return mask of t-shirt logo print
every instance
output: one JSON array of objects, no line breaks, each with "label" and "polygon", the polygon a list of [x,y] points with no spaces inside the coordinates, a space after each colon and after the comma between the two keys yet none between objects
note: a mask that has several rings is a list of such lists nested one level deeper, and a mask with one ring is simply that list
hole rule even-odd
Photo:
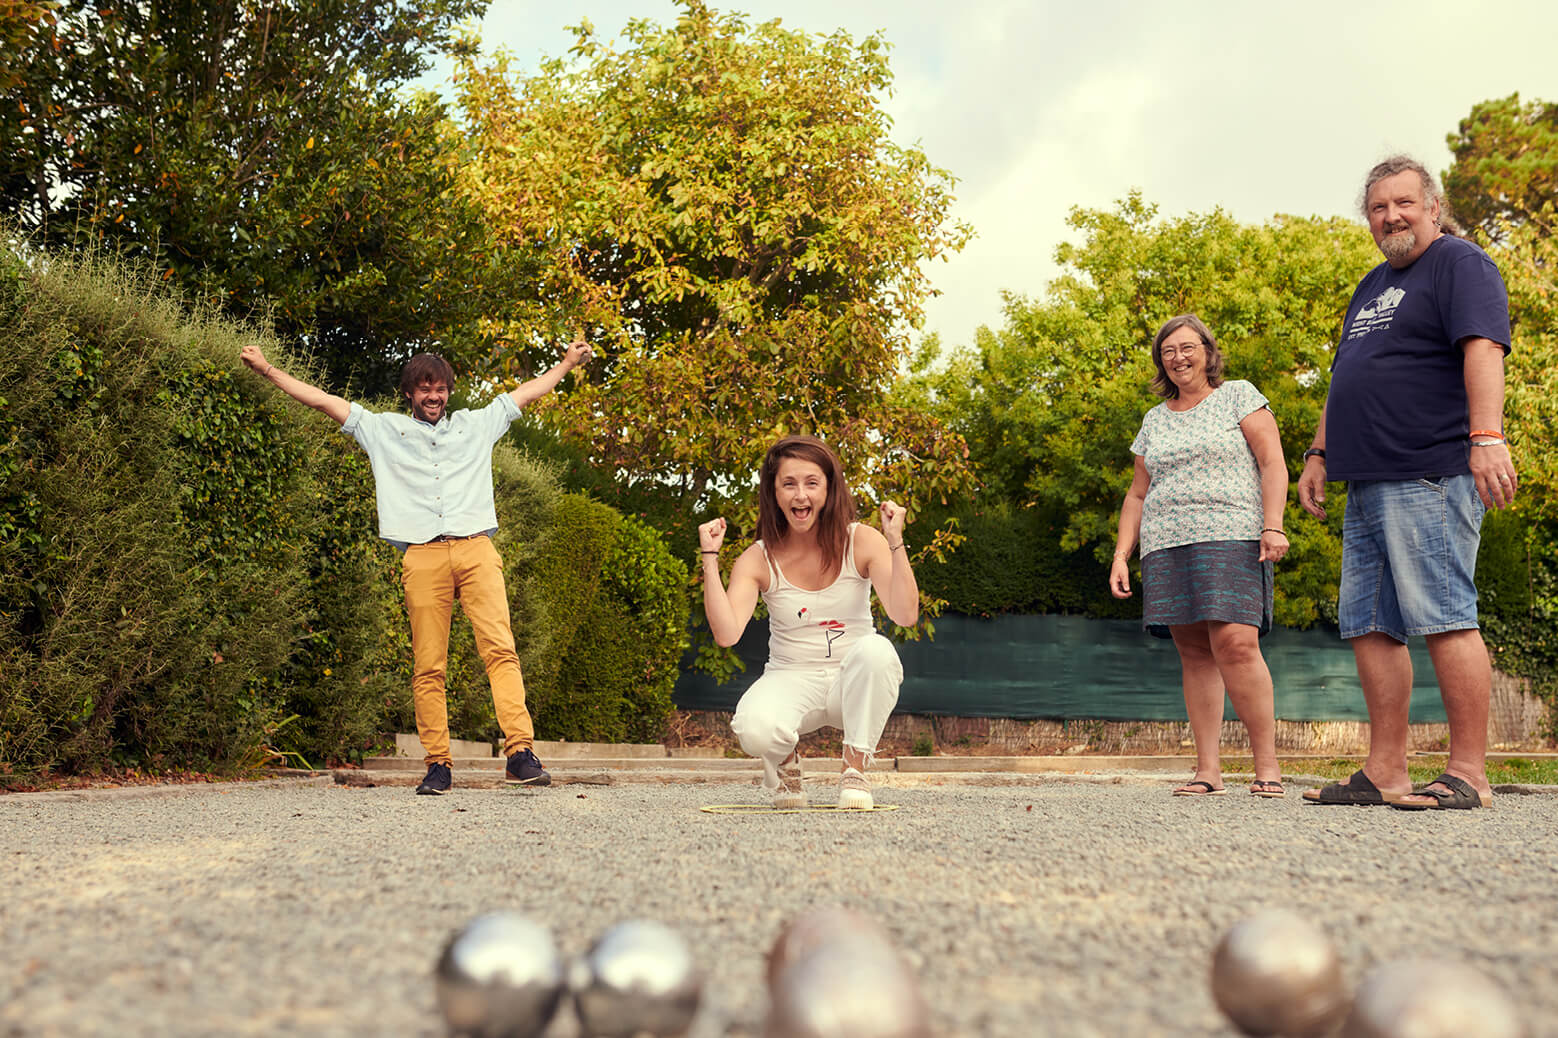
[{"label": "t-shirt logo print", "polygon": [[1351,339],[1360,337],[1375,329],[1389,326],[1397,308],[1405,297],[1405,291],[1398,287],[1389,287],[1361,307],[1353,319],[1346,338]]},{"label": "t-shirt logo print", "polygon": [[827,647],[826,658],[831,658],[831,646],[836,639],[844,634],[847,626],[841,621],[835,620],[820,621],[818,625],[824,630],[827,641]]}]

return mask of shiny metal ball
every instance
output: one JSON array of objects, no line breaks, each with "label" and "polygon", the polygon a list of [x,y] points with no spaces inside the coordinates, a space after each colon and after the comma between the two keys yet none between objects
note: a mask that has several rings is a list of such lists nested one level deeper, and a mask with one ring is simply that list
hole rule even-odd
[{"label": "shiny metal ball", "polygon": [[1484,974],[1460,962],[1421,958],[1383,964],[1367,973],[1360,984],[1354,1004],[1341,1033],[1343,1038],[1456,1038],[1474,1034],[1482,1038],[1523,1038],[1527,1033],[1514,1004],[1502,987]]},{"label": "shiny metal ball", "polygon": [[765,1031],[766,1038],[928,1038],[932,1034],[930,1015],[915,975],[880,927],[856,913],[833,909],[800,917],[784,930],[770,955],[770,1009]]},{"label": "shiny metal ball", "polygon": [[830,905],[809,910],[797,916],[782,928],[768,954],[766,976],[770,990],[787,967],[830,940],[853,935],[873,936],[890,948],[891,941],[883,928],[874,920],[860,912],[837,905]]},{"label": "shiny metal ball", "polygon": [[637,1034],[663,1038],[687,1033],[699,1007],[703,980],[687,941],[667,926],[653,921],[632,920],[619,923],[603,934],[580,963],[571,982],[582,1034],[594,1038],[631,1038]]},{"label": "shiny metal ball", "polygon": [[1214,951],[1211,973],[1212,994],[1218,1007],[1242,1033],[1252,1035],[1314,1036],[1329,1033],[1348,1011],[1348,992],[1336,951],[1324,933],[1300,916],[1285,910],[1267,910],[1241,920],[1229,929]]},{"label": "shiny metal ball", "polygon": [[544,926],[511,912],[495,912],[477,917],[452,937],[435,966],[436,999],[452,1034],[483,1038],[535,1038],[548,1027],[565,989],[564,965],[550,933]]}]

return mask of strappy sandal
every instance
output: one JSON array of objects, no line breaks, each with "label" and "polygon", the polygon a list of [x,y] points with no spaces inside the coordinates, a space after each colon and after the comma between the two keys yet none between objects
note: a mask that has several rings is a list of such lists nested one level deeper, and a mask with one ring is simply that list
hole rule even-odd
[{"label": "strappy sandal", "polygon": [[[1416,790],[1410,795],[1434,797],[1436,803],[1409,803],[1398,800],[1390,805],[1395,808],[1412,811],[1427,810],[1458,810],[1484,808],[1484,804],[1477,790],[1463,779],[1445,772],[1424,788]],[[1442,790],[1432,788],[1435,784],[1448,787]]]}]

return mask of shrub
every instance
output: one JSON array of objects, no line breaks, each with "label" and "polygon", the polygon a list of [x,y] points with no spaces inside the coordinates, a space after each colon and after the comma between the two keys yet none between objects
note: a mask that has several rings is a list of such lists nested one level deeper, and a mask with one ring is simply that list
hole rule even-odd
[{"label": "shrub", "polygon": [[[233,770],[291,752],[315,761],[358,755],[378,744],[388,728],[410,728],[409,635],[399,584],[399,555],[377,537],[371,473],[365,456],[326,422],[239,367],[238,351],[259,333],[199,310],[190,312],[154,281],[104,261],[0,252],[0,487],[0,784],[48,769],[92,771],[115,765]],[[562,491],[555,471],[500,445],[493,462],[513,615],[540,729],[579,738],[645,737],[663,721],[683,633],[686,575],[656,536],[604,506]],[[494,730],[490,694],[465,623],[455,626],[451,655],[451,728],[466,736]],[[313,372],[270,342],[267,352],[305,379]]]}]

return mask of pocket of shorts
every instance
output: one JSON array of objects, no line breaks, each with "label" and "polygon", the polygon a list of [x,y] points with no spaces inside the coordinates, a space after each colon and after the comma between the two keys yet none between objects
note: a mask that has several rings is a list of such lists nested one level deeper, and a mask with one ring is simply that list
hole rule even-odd
[{"label": "pocket of shorts", "polygon": [[1447,477],[1440,476],[1434,477],[1425,477],[1414,480],[1421,487],[1439,492],[1443,492],[1445,483]]}]

